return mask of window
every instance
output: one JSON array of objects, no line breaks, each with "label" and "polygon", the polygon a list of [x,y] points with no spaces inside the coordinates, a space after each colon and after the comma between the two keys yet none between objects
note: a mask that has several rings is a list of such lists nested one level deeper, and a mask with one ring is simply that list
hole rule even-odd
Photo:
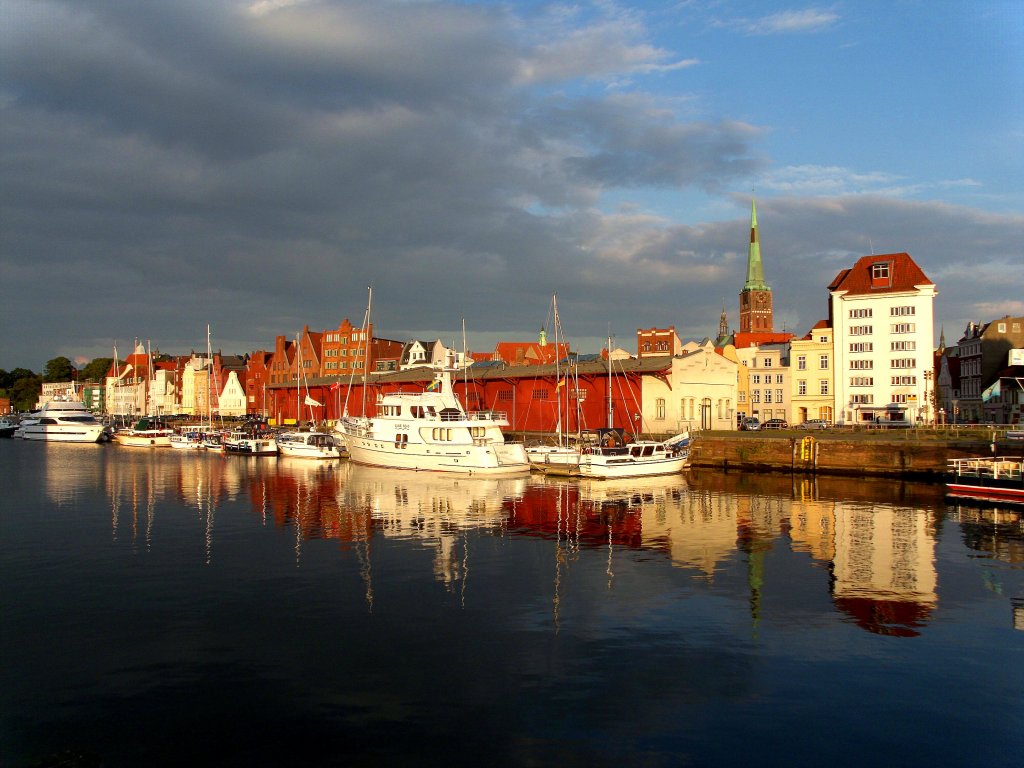
[{"label": "window", "polygon": [[513,390],[500,390],[498,393],[498,400],[503,401],[509,401],[513,400]]},{"label": "window", "polygon": [[752,383],[758,386],[761,382],[761,376],[758,374],[756,374],[752,376]]},{"label": "window", "polygon": [[764,403],[769,404],[773,402],[772,395],[772,390],[766,389],[764,392]]},{"label": "window", "polygon": [[738,403],[743,404],[747,403],[746,402],[746,392],[742,391],[738,392]]},{"label": "window", "polygon": [[891,343],[891,351],[916,351],[916,341],[895,341]]},{"label": "window", "polygon": [[873,331],[873,327],[869,325],[862,325],[860,326],[851,326],[849,332],[851,336],[858,335],[871,335]]},{"label": "window", "polygon": [[829,343],[830,340],[828,336],[819,336],[816,340],[820,343]]},{"label": "window", "polygon": [[760,390],[754,390],[751,394],[751,402],[755,404],[760,404]]},{"label": "window", "polygon": [[763,367],[767,368],[772,367],[772,359],[770,358],[765,358],[763,362]]},{"label": "window", "polygon": [[911,316],[916,314],[915,307],[913,306],[890,307],[890,316]]},{"label": "window", "polygon": [[827,370],[829,367],[829,356],[826,354],[821,354],[819,360],[819,369],[823,370]]},{"label": "window", "polygon": [[784,375],[782,374],[777,374],[776,377],[776,384],[782,384],[784,381]]},{"label": "window", "polygon": [[916,386],[916,381],[917,377],[913,375],[907,376],[893,376],[891,379],[892,386]]},{"label": "window", "polygon": [[820,379],[819,382],[819,391],[820,395],[829,395],[829,381],[826,379]]},{"label": "window", "polygon": [[850,387],[869,387],[873,386],[873,377],[850,377]]},{"label": "window", "polygon": [[798,396],[799,395],[803,396],[807,394],[807,384],[806,380],[798,380],[797,385]]},{"label": "window", "polygon": [[797,366],[798,370],[806,370],[806,355],[799,355],[797,358]]},{"label": "window", "polygon": [[872,273],[871,271],[872,280],[888,280],[889,276],[889,265],[886,261],[882,263],[876,263],[872,265]]},{"label": "window", "polygon": [[776,402],[781,403],[783,402],[783,389],[775,389],[775,396]]},{"label": "window", "polygon": [[849,351],[852,353],[873,352],[873,342],[859,342],[849,344]]},{"label": "window", "polygon": [[999,333],[1006,333],[1007,326],[1005,322],[1001,322],[999,323],[998,324],[997,329]]},{"label": "window", "polygon": [[916,358],[897,358],[891,360],[891,367],[905,369],[916,367]]},{"label": "window", "polygon": [[872,308],[859,308],[849,310],[849,318],[853,319],[868,318],[872,317]]},{"label": "window", "polygon": [[548,400],[548,390],[545,388],[541,388],[533,390],[532,395],[532,400]]},{"label": "window", "polygon": [[893,334],[914,333],[916,329],[916,325],[913,323],[900,323],[898,324],[893,324],[891,328]]},{"label": "window", "polygon": [[873,360],[869,359],[855,359],[850,361],[850,370],[868,370],[873,369]]},{"label": "window", "polygon": [[656,419],[665,419],[666,405],[666,401],[662,398],[658,398],[656,401]]},{"label": "window", "polygon": [[855,394],[851,396],[851,403],[858,404],[873,404],[873,394]]}]

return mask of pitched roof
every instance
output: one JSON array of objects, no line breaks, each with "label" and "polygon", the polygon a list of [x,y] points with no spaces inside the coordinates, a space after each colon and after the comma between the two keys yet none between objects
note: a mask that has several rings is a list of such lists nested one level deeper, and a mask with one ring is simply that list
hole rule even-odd
[{"label": "pitched roof", "polygon": [[[866,295],[912,291],[919,285],[934,285],[907,253],[862,256],[852,268],[842,270],[827,288],[830,292],[845,291],[847,295]],[[888,275],[884,278],[873,277],[872,267],[877,264],[889,264]]]}]

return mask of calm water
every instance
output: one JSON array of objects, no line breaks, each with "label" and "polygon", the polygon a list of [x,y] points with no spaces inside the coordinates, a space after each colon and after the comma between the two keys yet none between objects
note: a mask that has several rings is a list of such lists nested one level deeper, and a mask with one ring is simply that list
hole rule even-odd
[{"label": "calm water", "polygon": [[614,765],[671,766],[1020,765],[1024,741],[1024,536],[1019,516],[1005,510],[947,507],[939,487],[907,484],[694,472],[684,478],[608,483],[457,479],[358,467],[101,446],[50,446],[0,440],[4,490],[0,519],[0,765],[53,764],[59,755],[108,766],[198,765]]}]

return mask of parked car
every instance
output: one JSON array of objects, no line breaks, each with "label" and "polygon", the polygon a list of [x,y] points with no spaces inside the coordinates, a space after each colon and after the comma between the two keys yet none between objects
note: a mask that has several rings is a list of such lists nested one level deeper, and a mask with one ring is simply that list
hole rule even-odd
[{"label": "parked car", "polygon": [[811,419],[797,425],[796,428],[807,430],[823,430],[828,429],[830,425],[828,421],[821,419]]},{"label": "parked car", "polygon": [[742,420],[740,424],[740,430],[747,431],[755,431],[760,429],[761,425],[759,419],[755,417],[747,417]]},{"label": "parked car", "polygon": [[763,429],[784,429],[788,428],[788,423],[786,420],[779,418],[775,418],[765,421],[761,427]]}]

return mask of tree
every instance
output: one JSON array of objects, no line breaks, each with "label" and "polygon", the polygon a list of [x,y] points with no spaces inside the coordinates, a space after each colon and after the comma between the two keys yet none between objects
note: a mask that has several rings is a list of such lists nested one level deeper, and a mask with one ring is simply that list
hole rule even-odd
[{"label": "tree", "polygon": [[50,360],[46,363],[43,374],[43,380],[46,382],[60,382],[71,381],[73,377],[75,369],[71,361],[67,358],[62,356]]},{"label": "tree", "polygon": [[30,373],[30,375],[22,377],[16,380],[10,389],[10,395],[12,406],[16,411],[29,411],[33,409],[38,401],[41,390],[42,377]]},{"label": "tree", "polygon": [[92,381],[102,381],[113,362],[113,358],[95,358],[82,369],[80,379]]}]

